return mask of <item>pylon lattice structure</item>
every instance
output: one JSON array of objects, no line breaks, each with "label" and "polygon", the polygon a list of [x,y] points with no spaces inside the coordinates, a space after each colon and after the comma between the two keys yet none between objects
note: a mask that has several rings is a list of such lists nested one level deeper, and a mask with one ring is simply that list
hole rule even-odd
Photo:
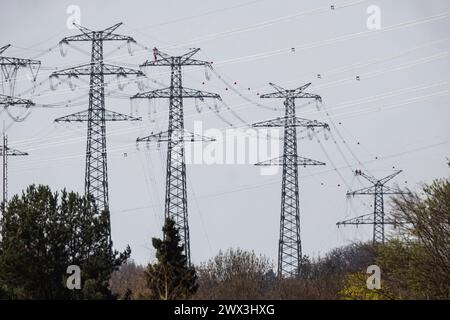
[{"label": "pylon lattice structure", "polygon": [[372,186],[353,191],[348,191],[346,196],[365,195],[370,195],[374,196],[374,212],[345,220],[343,221],[337,222],[337,226],[346,225],[373,225],[373,244],[384,243],[385,241],[385,225],[395,225],[401,223],[401,222],[385,217],[384,202],[384,195],[406,194],[406,192],[386,186],[385,184],[403,171],[400,170],[379,180],[371,175],[365,173],[360,170],[356,170],[355,174],[363,177],[370,182]]},{"label": "pylon lattice structure", "polygon": [[30,107],[36,105],[32,101],[28,99],[24,99],[7,95],[0,94],[0,107],[4,107],[15,106],[19,105],[20,106]]},{"label": "pylon lattice structure", "polygon": [[184,141],[211,141],[211,139],[189,132],[184,129],[184,121],[183,98],[196,98],[200,100],[207,98],[221,99],[218,94],[183,87],[182,82],[182,66],[210,66],[209,62],[193,59],[192,56],[198,52],[198,48],[192,50],[180,56],[172,56],[162,52],[156,48],[154,48],[154,61],[147,61],[140,67],[155,66],[167,66],[171,68],[171,80],[170,87],[133,95],[132,99],[144,98],[148,99],[161,98],[165,98],[169,99],[169,122],[167,131],[149,135],[149,136],[137,139],[137,143],[150,141],[167,142],[168,146],[167,155],[166,182],[165,205],[165,216],[173,218],[180,233],[180,237],[184,247],[184,253],[190,266],[190,243],[188,217],[187,192],[186,183],[186,168],[184,156]]},{"label": "pylon lattice structure", "polygon": [[13,156],[26,156],[29,154],[15,149],[9,148],[8,143],[8,138],[4,131],[3,134],[3,143],[0,150],[0,154],[2,157],[2,184],[3,188],[2,199],[2,211],[8,199],[8,157]]},{"label": "pylon lattice structure", "polygon": [[295,103],[295,99],[314,99],[317,101],[322,101],[320,96],[304,92],[304,90],[310,86],[310,83],[293,90],[287,90],[271,83],[276,90],[274,93],[264,94],[259,97],[264,98],[281,98],[285,99],[284,103],[285,111],[285,116],[271,120],[255,123],[252,127],[280,127],[284,128],[284,137],[283,156],[270,160],[257,163],[258,166],[267,166],[278,165],[283,166],[282,181],[281,207],[280,230],[278,257],[278,277],[290,277],[298,275],[302,256],[302,252],[300,232],[299,189],[298,182],[298,166],[321,165],[325,165],[325,163],[310,159],[298,156],[297,147],[297,127],[305,127],[310,130],[319,129],[329,129],[327,124],[316,121],[300,118],[296,116]]},{"label": "pylon lattice structure", "polygon": [[[20,68],[29,68],[34,82],[41,65],[41,62],[37,60],[18,58],[14,57],[0,56],[0,78],[2,93],[0,96],[0,107],[7,108],[11,106],[19,106],[28,108],[35,105],[31,100],[13,96],[15,92],[15,85],[17,73]],[[0,148],[0,154],[2,157],[2,195],[3,211],[8,198],[8,157],[13,156],[27,156],[28,153],[13,149],[8,147],[8,138],[4,131],[2,145]],[[12,45],[7,45],[0,48],[0,54],[2,54]],[[8,88],[3,87],[5,83],[8,84]]]},{"label": "pylon lattice structure", "polygon": [[74,24],[82,33],[78,35],[63,38],[59,43],[62,45],[75,41],[88,41],[92,43],[91,59],[90,63],[58,71],[52,73],[50,77],[54,77],[65,76],[71,78],[77,78],[80,76],[90,76],[89,95],[89,105],[87,110],[75,113],[70,115],[55,119],[55,122],[87,122],[87,136],[85,178],[85,191],[86,195],[91,195],[95,201],[100,212],[109,209],[106,134],[106,121],[135,121],[140,119],[105,109],[104,77],[107,75],[126,76],[128,75],[145,76],[140,70],[136,70],[104,63],[103,58],[103,43],[106,41],[125,41],[132,43],[136,41],[131,37],[117,34],[113,32],[123,23],[119,23],[102,31],[93,31],[81,26]]},{"label": "pylon lattice structure", "polygon": [[[17,73],[20,68],[29,68],[31,75],[33,81],[36,81],[36,77],[41,65],[41,62],[37,60],[28,59],[4,56],[0,56],[0,80],[2,89],[2,93],[11,96],[15,96],[15,87],[16,77]],[[2,54],[12,45],[7,45],[0,48],[0,54]],[[7,91],[4,86],[5,82],[9,87]]]}]

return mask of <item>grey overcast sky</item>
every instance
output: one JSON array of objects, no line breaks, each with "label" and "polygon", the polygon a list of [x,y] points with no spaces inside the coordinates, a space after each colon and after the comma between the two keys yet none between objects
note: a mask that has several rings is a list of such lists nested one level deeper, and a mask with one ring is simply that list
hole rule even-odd
[{"label": "grey overcast sky", "polygon": [[[106,61],[135,68],[153,55],[142,46],[155,47],[172,54],[179,54],[192,47],[201,47],[196,58],[211,60],[217,73],[234,88],[229,88],[213,74],[207,82],[203,69],[185,68],[184,79],[185,86],[219,93],[225,101],[247,124],[280,116],[281,112],[268,110],[246,100],[259,102],[258,93],[271,92],[268,81],[291,89],[312,81],[309,92],[323,96],[323,107],[318,110],[312,104],[296,110],[299,116],[332,123],[330,140],[305,139],[298,142],[300,155],[326,162],[328,166],[300,168],[301,235],[304,254],[316,257],[335,247],[371,238],[371,227],[337,228],[335,224],[339,220],[371,212],[372,198],[346,199],[346,189],[368,186],[353,176],[352,169],[365,169],[377,176],[387,175],[397,168],[405,171],[393,182],[402,187],[417,189],[418,184],[448,175],[447,159],[450,141],[449,119],[450,67],[450,2],[445,0],[419,0],[341,1],[307,0],[152,1],[0,0],[0,45],[13,44],[3,55],[22,57],[40,57],[42,64],[35,91],[22,94],[41,105],[26,112],[22,110],[3,111],[0,116],[6,123],[11,147],[29,152],[30,156],[10,159],[9,174],[9,194],[16,194],[31,183],[49,184],[54,190],[65,188],[83,192],[86,125],[54,125],[52,119],[87,108],[86,78],[74,82],[78,87],[72,92],[65,83],[52,92],[46,79],[52,70],[89,61],[90,43],[76,43],[67,48],[67,55],[62,57],[57,46],[59,39],[79,33],[66,27],[71,5],[79,6],[82,26],[100,30],[119,22],[125,23],[116,32],[134,37],[141,46],[135,47],[133,56],[129,56],[126,45],[116,49],[121,43],[105,43]],[[192,262],[199,263],[230,247],[239,247],[266,255],[276,261],[279,230],[281,175],[262,176],[258,168],[249,163],[245,165],[187,165]],[[107,89],[115,92],[106,98],[106,109],[143,116],[142,123],[108,123],[108,167],[113,238],[116,249],[131,245],[133,259],[142,264],[155,259],[150,237],[161,236],[164,202],[165,148],[153,145],[136,149],[135,138],[167,127],[168,101],[140,102],[131,109],[128,97],[138,91],[136,84],[130,82],[121,93],[113,82]],[[192,129],[194,121],[202,120],[205,128],[228,128],[227,121],[239,127],[244,123],[222,106],[219,116],[207,108],[198,114],[193,101],[185,101],[186,128]],[[366,11],[371,4],[380,7],[381,30],[368,30],[366,23],[369,16]],[[17,75],[16,93],[24,92],[33,85],[24,71]],[[148,70],[148,77],[167,84],[169,76],[166,69]],[[282,111],[282,101],[271,99],[262,102]],[[23,122],[14,122],[11,117],[28,115]],[[41,104],[56,104],[52,109]],[[154,88],[161,85],[149,82]]]}]

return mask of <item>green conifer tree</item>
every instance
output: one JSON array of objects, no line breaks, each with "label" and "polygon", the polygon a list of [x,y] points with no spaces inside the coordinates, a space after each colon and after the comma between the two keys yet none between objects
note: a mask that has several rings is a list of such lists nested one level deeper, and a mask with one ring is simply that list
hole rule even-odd
[{"label": "green conifer tree", "polygon": [[188,266],[186,257],[183,253],[183,245],[180,244],[179,230],[175,226],[175,222],[168,217],[163,228],[163,240],[155,238],[152,239],[152,243],[156,251],[157,262],[153,264],[149,264],[146,271],[146,280],[151,293],[150,298],[163,300],[186,299],[190,297],[196,292],[198,288],[196,270],[192,267]]},{"label": "green conifer tree", "polygon": [[[16,194],[6,205],[0,223],[0,286],[3,297],[14,299],[109,299],[114,298],[109,289],[109,280],[112,272],[120,266],[130,255],[130,248],[121,253],[113,250],[109,234],[109,212],[98,212],[93,200],[71,192],[52,193],[48,186],[37,186],[32,185],[25,190],[20,197]],[[66,283],[68,277],[67,268],[71,265],[78,265],[81,271],[81,289],[68,290]]]}]

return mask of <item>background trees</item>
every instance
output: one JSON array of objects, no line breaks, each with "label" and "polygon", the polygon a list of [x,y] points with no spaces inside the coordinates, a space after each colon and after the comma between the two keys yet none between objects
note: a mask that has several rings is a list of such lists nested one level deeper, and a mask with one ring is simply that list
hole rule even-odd
[{"label": "background trees", "polygon": [[135,263],[134,261],[130,260],[121,265],[118,270],[113,273],[110,280],[110,290],[118,297],[116,298],[124,300],[131,299],[129,300],[148,299],[150,296],[150,292],[148,288],[146,283],[145,272],[145,267]]},{"label": "background trees", "polygon": [[[112,250],[112,244],[109,238],[108,212],[98,212],[96,206],[91,200],[72,192],[65,191],[52,193],[49,187],[32,185],[23,192],[21,197],[15,195],[7,205],[1,220],[0,265],[0,283],[5,295],[10,298],[29,299],[107,299],[113,297],[108,287],[108,283],[111,273],[129,257],[130,253],[129,247],[122,254]],[[81,269],[82,290],[67,290],[66,285],[67,276],[66,271],[69,265],[78,265]]]},{"label": "background trees", "polygon": [[382,287],[375,296],[368,295],[363,279],[358,280],[354,277],[348,282],[344,292],[345,297],[359,299],[363,298],[398,299],[450,299],[450,179],[439,179],[428,185],[424,185],[422,195],[415,192],[400,195],[393,199],[393,218],[401,223],[397,226],[396,232],[386,244],[377,246],[375,250],[376,254],[375,262],[382,270]]},{"label": "background trees", "polygon": [[[394,199],[394,217],[406,223],[400,226],[399,237],[401,244],[397,244],[397,248],[402,245],[402,249],[409,253],[409,268],[407,274],[411,275],[407,282],[411,283],[409,287],[418,293],[417,297],[426,298],[430,297],[448,299],[450,298],[450,179],[439,179],[429,185],[425,185],[423,189],[424,196],[420,197],[416,192]],[[387,257],[389,252],[381,252],[382,257]]]},{"label": "background trees", "polygon": [[247,252],[240,249],[235,250],[230,249],[224,253],[221,252],[215,257],[198,267],[200,289],[195,298],[202,299],[256,299],[265,297],[269,288],[269,284],[275,279],[275,275],[272,270],[273,267],[268,258],[262,256],[258,256],[253,252]]},{"label": "background trees", "polygon": [[[0,299],[107,299],[111,298],[130,299],[373,299],[450,299],[450,179],[439,179],[428,185],[423,186],[421,193],[402,194],[393,199],[393,219],[400,222],[385,244],[357,243],[334,249],[324,256],[313,259],[304,256],[298,278],[279,279],[275,276],[273,264],[267,257],[239,249],[228,249],[195,268],[187,266],[179,236],[173,220],[167,219],[163,228],[163,239],[153,238],[157,261],[144,267],[127,260],[130,253],[129,248],[121,253],[113,251],[108,231],[108,213],[98,212],[92,200],[65,191],[52,193],[47,186],[30,186],[20,197],[16,195],[5,207],[0,224]],[[82,290],[70,290],[66,289],[66,267],[73,264],[81,267]],[[377,264],[381,270],[381,290],[368,290],[366,284],[367,266]]]}]

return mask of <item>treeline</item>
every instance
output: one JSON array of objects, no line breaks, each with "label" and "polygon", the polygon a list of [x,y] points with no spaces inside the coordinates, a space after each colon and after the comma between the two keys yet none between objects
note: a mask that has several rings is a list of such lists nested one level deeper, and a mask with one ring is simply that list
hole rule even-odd
[{"label": "treeline", "polygon": [[[278,279],[274,272],[274,265],[267,257],[238,249],[221,252],[215,257],[196,267],[198,289],[194,290],[192,274],[188,277],[191,281],[189,292],[179,296],[164,295],[170,298],[213,299],[450,299],[450,179],[439,179],[428,185],[424,185],[420,194],[411,191],[396,197],[392,202],[392,219],[399,222],[386,244],[356,243],[333,250],[323,257],[317,259],[303,258],[297,278]],[[153,271],[156,265],[161,270],[171,270],[169,256],[174,256],[168,251],[161,250],[161,246],[156,246],[158,261],[150,269],[129,261],[113,274],[111,281],[111,288],[120,298],[135,299],[162,299],[166,297],[151,294],[163,288],[172,288],[166,283],[148,283],[148,276],[164,278],[161,274],[157,275]],[[381,271],[381,289],[368,289],[367,280],[369,276],[366,272],[369,265],[377,265]],[[165,229],[166,239],[174,239]],[[171,275],[172,270],[165,275]]]},{"label": "treeline", "polygon": [[[412,192],[398,196],[392,200],[392,218],[400,222],[385,244],[357,243],[333,250],[324,256],[316,259],[303,257],[298,277],[281,279],[275,275],[273,262],[264,256],[238,249],[230,249],[195,267],[188,267],[174,222],[170,218],[165,221],[162,239],[153,238],[152,244],[156,250],[156,261],[145,266],[137,265],[130,258],[130,249],[120,252],[114,251],[109,236],[109,216],[107,212],[98,212],[94,202],[75,193],[54,193],[46,186],[31,186],[2,206],[0,250],[0,298],[5,299],[232,299],[450,299],[450,179],[437,179],[432,184],[423,186],[420,194]],[[381,288],[368,289],[366,282],[368,277],[366,270],[369,265],[377,265],[381,271]],[[70,275],[66,272],[69,265],[79,266],[81,271],[81,287],[70,291],[67,286]]]}]

